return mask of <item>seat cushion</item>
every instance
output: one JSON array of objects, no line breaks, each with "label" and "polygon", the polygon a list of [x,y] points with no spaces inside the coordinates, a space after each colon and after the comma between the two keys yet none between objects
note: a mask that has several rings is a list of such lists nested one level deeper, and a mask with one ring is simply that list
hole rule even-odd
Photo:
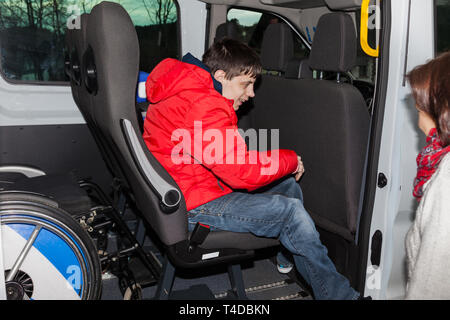
[{"label": "seat cushion", "polygon": [[254,235],[250,233],[240,233],[225,231],[214,231],[209,233],[207,237],[200,247],[205,249],[224,248],[230,248],[244,250],[253,250],[277,246],[280,244],[278,239],[270,238],[259,237]]}]

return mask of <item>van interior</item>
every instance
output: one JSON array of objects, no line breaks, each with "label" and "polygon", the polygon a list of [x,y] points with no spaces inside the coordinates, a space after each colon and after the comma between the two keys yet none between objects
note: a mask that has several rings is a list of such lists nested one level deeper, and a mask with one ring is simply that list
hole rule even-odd
[{"label": "van interior", "polygon": [[[30,108],[27,112],[31,123],[0,126],[1,147],[0,176],[0,213],[7,215],[11,207],[44,214],[40,206],[48,206],[67,213],[81,228],[68,221],[65,227],[75,229],[74,242],[87,243],[82,251],[86,257],[86,282],[93,288],[78,291],[81,299],[268,299],[291,300],[315,299],[311,290],[295,269],[284,275],[277,271],[275,256],[281,248],[277,239],[263,239],[253,235],[219,231],[210,232],[200,225],[188,233],[185,201],[177,185],[146,147],[142,138],[142,119],[150,103],[139,96],[140,72],[150,73],[156,64],[166,57],[182,59],[180,16],[183,7],[176,1],[158,0],[166,14],[155,15],[147,26],[138,23],[138,16],[125,1],[80,1],[79,20],[74,20],[58,29],[26,25],[27,21],[1,26],[1,70],[4,81],[19,89],[46,88],[58,103],[64,103],[67,91],[75,110],[55,112],[49,107],[46,114],[38,114]],[[302,156],[306,171],[300,182],[304,195],[304,202],[338,271],[347,277],[354,288],[363,292],[365,283],[371,209],[370,188],[380,182],[372,169],[373,119],[377,112],[377,86],[382,59],[367,54],[361,46],[361,0],[202,0],[207,18],[204,49],[225,36],[245,42],[259,53],[264,70],[255,87],[255,96],[238,110],[238,126],[244,130],[251,129],[279,130],[279,148],[293,150]],[[383,49],[383,28],[365,30],[369,47]],[[23,285],[30,273],[18,268],[10,281]],[[15,295],[37,299],[35,286]],[[144,1],[139,10],[150,14],[152,1]],[[45,99],[37,91],[33,97],[35,104],[46,103]],[[82,121],[58,121],[76,114],[82,115]],[[48,124],[32,122],[42,117],[53,118]],[[377,265],[376,248],[372,248],[372,264]],[[39,224],[15,219],[15,224]],[[5,267],[5,275],[13,273],[14,267]],[[384,12],[385,1],[381,1],[379,16]],[[11,6],[9,20],[20,19],[13,14]],[[54,219],[60,217],[55,213],[44,213]],[[67,28],[71,22],[78,28]]]}]

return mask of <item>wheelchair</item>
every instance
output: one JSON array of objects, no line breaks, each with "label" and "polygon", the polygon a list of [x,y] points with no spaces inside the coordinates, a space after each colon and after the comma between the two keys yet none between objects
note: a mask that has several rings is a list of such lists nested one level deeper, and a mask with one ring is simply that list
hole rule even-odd
[{"label": "wheelchair", "polygon": [[[40,175],[23,177],[12,182],[0,192],[1,240],[4,257],[0,264],[4,274],[7,299],[99,299],[101,295],[101,274],[108,271],[118,276],[122,294],[128,299],[141,299],[143,286],[158,285],[154,299],[169,299],[173,297],[172,287],[176,271],[180,269],[196,269],[218,265],[227,265],[232,289],[227,298],[247,299],[240,264],[254,257],[257,250],[278,246],[278,239],[261,238],[249,233],[236,233],[224,231],[212,231],[198,224],[192,232],[188,230],[186,207],[182,193],[176,183],[148,150],[142,138],[142,118],[136,107],[136,87],[139,70],[139,46],[135,28],[128,14],[120,4],[104,1],[95,6],[90,13],[80,15],[81,28],[67,30],[65,66],[70,82],[73,98],[84,118],[88,127],[113,178],[112,190],[108,195],[92,181],[81,180],[70,174],[55,176]],[[144,249],[142,239],[137,239],[126,217],[129,212],[155,241],[164,259],[161,263],[152,252]],[[117,247],[112,253],[107,249],[108,236],[112,231],[117,235]],[[137,279],[132,261],[137,262],[147,271],[145,279]],[[13,172],[25,175],[31,168],[3,168],[3,172]]]},{"label": "wheelchair", "polygon": [[[131,227],[124,218],[125,205],[120,212],[110,203],[114,202],[96,185],[89,181],[77,180],[73,174],[26,176],[31,168],[16,166],[1,166],[0,171],[0,220],[1,224],[0,233],[1,270],[4,274],[4,300],[71,300],[75,299],[96,300],[101,298],[102,290],[102,274],[110,273],[118,278],[119,288],[125,299],[140,299],[142,295],[142,287],[156,284],[161,270],[161,263],[149,253],[144,252],[141,244],[134,235],[136,230],[132,231]],[[144,279],[136,279],[129,263],[135,264],[136,257],[140,257],[139,262],[147,272]],[[114,240],[108,239],[111,234],[117,235]]]}]

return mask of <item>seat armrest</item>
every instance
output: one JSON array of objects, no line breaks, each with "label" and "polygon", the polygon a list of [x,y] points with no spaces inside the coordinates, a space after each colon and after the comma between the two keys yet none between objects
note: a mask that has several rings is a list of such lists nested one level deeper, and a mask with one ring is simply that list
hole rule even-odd
[{"label": "seat armrest", "polygon": [[178,207],[181,200],[181,195],[178,189],[167,182],[161,177],[149,162],[136,134],[134,127],[128,119],[121,119],[122,129],[130,151],[132,155],[136,165],[150,187],[155,191],[159,198],[161,207],[166,212],[174,212]]}]

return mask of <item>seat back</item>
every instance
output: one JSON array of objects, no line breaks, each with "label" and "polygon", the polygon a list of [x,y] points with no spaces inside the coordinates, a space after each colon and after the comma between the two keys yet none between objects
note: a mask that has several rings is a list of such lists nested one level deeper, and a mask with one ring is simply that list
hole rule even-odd
[{"label": "seat back", "polygon": [[293,60],[294,56],[294,47],[292,31],[289,26],[284,23],[277,23],[273,24],[269,24],[264,32],[261,48],[261,62],[265,71],[276,71],[282,74],[285,73],[289,62]]},{"label": "seat back", "polygon": [[[108,152],[108,158],[120,171],[112,171],[113,175],[123,183],[128,182],[128,193],[145,219],[167,249],[168,256],[178,266],[191,267],[249,258],[255,249],[263,248],[280,244],[277,240],[260,238],[248,233],[236,233],[222,231],[212,232],[196,250],[190,251],[190,247],[185,200],[175,182],[147,148],[140,133],[135,109],[136,87],[138,80],[139,55],[138,40],[134,26],[126,11],[118,3],[102,2],[92,9],[87,24],[85,46],[82,61],[82,82],[87,90],[78,90],[77,101],[90,101],[90,107],[86,109],[94,126],[93,131],[98,133],[101,150]],[[214,253],[214,259],[205,260],[202,254]]]},{"label": "seat back", "polygon": [[[255,88],[256,98],[250,100],[240,107],[238,111],[239,120],[238,124],[240,128],[245,130],[258,127],[267,123],[259,119],[267,114],[262,110],[267,108],[265,103],[259,99],[259,93],[268,90],[273,93],[278,94],[277,83],[283,79],[286,73],[295,74],[298,70],[293,70],[297,61],[294,58],[294,50],[293,37],[290,27],[283,23],[268,24],[264,32],[261,48],[261,61],[263,68],[263,73],[255,84]],[[255,101],[259,101],[258,105]]]},{"label": "seat back", "polygon": [[[302,157],[306,171],[301,180],[306,208],[318,226],[340,235],[349,240],[354,239],[358,217],[358,211],[370,118],[365,102],[360,92],[350,84],[340,83],[335,80],[303,79],[290,79],[280,76],[264,75],[254,101],[256,107],[252,116],[255,128],[280,128],[280,148],[294,149]],[[351,17],[344,13],[325,14],[320,18],[309,58],[310,68],[321,71],[345,72],[351,69],[355,63],[356,51],[356,33]],[[263,68],[276,67],[280,69],[284,66],[278,61],[268,62],[262,58]],[[285,45],[280,55],[288,57]]]},{"label": "seat back", "polygon": [[[285,90],[284,85],[291,81],[286,78],[286,74],[292,74],[298,71],[292,70],[295,63],[293,36],[290,27],[283,23],[277,23],[268,25],[264,33],[261,48],[261,60],[263,71],[255,86],[255,97],[252,102],[253,106],[252,110],[246,116],[246,122],[251,124],[251,127],[259,129],[280,129],[282,136],[288,130],[290,130],[288,126],[284,126],[283,122],[285,118],[289,118],[296,109],[291,106],[290,99],[296,92]],[[268,149],[272,145],[268,142]],[[295,147],[295,144],[289,147],[291,148]],[[295,80],[296,77],[289,77]]]},{"label": "seat back", "polygon": [[313,73],[311,68],[310,67],[308,58],[304,58],[298,59],[294,58],[287,63],[285,74],[285,78],[292,79],[312,79],[313,77]]},{"label": "seat back", "polygon": [[83,95],[80,93],[85,90],[86,90],[83,81],[81,64],[85,48],[86,30],[89,14],[84,13],[77,18],[80,19],[79,26],[81,28],[67,29],[66,36],[66,49],[69,54],[69,71],[70,81],[72,89],[72,93],[74,100],[89,127],[92,123],[92,120],[90,116],[90,101],[89,96]]},{"label": "seat back", "polygon": [[299,58],[294,56],[294,48],[293,33],[290,27],[284,23],[277,23],[273,24],[269,24],[264,32],[261,49],[261,60],[264,70],[272,72],[278,72],[280,76],[291,79],[312,79],[313,77],[312,70],[309,64],[309,60],[307,57]]},{"label": "seat back", "polygon": [[226,22],[221,24],[217,26],[215,35],[214,42],[216,42],[226,37],[229,38],[233,39],[237,39],[238,37],[238,28],[235,22],[233,21],[228,21]]},{"label": "seat back", "polygon": [[[97,128],[96,124],[93,117],[91,97],[87,89],[85,81],[86,81],[85,71],[83,60],[86,51],[87,27],[89,15],[85,13],[77,17],[80,19],[79,24],[79,28],[71,29],[67,29],[65,41],[66,47],[66,72],[70,79],[72,95],[82,115],[91,134],[100,150],[100,153],[108,168],[108,169],[117,176],[117,172],[121,172],[121,168],[115,160],[114,152],[109,147],[101,133]],[[123,177],[123,174],[118,175]],[[124,183],[126,187],[126,181]]]},{"label": "seat back", "polygon": [[[139,50],[136,32],[127,12],[119,5],[111,2],[103,2],[93,8],[88,19],[83,19],[81,24],[83,32],[75,31],[67,36],[74,48],[78,42],[78,49],[81,53],[81,87],[74,80],[72,87],[74,98],[95,137],[102,153],[112,167],[113,175],[121,180],[129,189],[129,193],[135,200],[137,206],[164,244],[170,245],[188,238],[185,204],[176,184],[147,149],[140,135],[135,108],[135,98],[139,61]],[[84,26],[83,20],[88,21]]]}]

